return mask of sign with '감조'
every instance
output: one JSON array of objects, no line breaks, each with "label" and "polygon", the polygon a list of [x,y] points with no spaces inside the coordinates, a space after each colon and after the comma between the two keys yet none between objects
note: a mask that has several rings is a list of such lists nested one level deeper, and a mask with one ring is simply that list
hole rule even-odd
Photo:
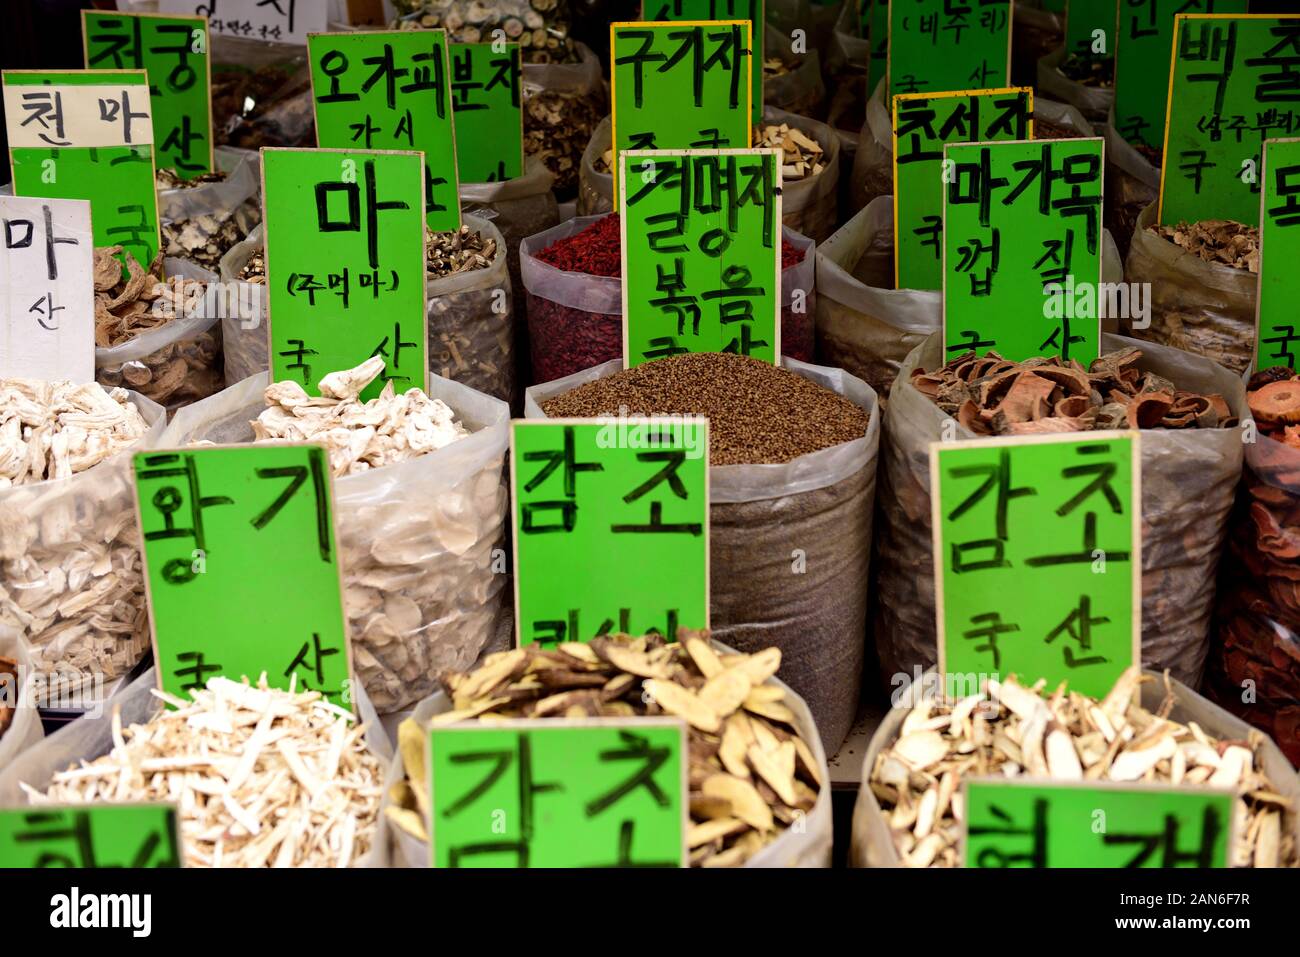
[{"label": "sign with '\uac10\uc870'", "polygon": [[1296,366],[1295,344],[1300,341],[1300,320],[1295,305],[1300,301],[1300,271],[1295,268],[1300,261],[1300,138],[1267,140],[1264,144],[1261,169],[1260,224],[1260,258],[1257,301],[1256,370],[1282,365],[1294,370]]},{"label": "sign with '\uac10\uc870'", "polygon": [[523,124],[521,89],[521,52],[519,43],[450,43],[451,79],[459,177],[467,183],[500,182],[522,176],[524,167]]},{"label": "sign with '\uac10\uc870'", "polygon": [[655,359],[688,352],[731,352],[778,365],[780,356],[781,258],[780,151],[773,149],[692,151],[625,151],[620,155],[619,200],[622,264],[624,367],[630,367]]},{"label": "sign with '\uac10\uc870'", "polygon": [[173,868],[182,866],[182,852],[175,806],[164,804],[99,802],[94,804],[73,806],[45,805],[0,809],[0,868]]},{"label": "sign with '\uac10\uc870'", "polygon": [[982,0],[978,4],[964,0],[893,0],[889,4],[889,28],[887,100],[900,93],[909,93],[1001,88],[1008,85],[1010,74],[1011,46],[1011,0]]},{"label": "sign with '\uac10\uc870'", "polygon": [[330,4],[324,0],[159,0],[159,12],[171,14],[199,14],[208,16],[212,32],[220,35],[303,46],[311,32],[323,32],[328,28]]},{"label": "sign with '\uac10\uc870'", "polygon": [[[1061,435],[1023,436],[931,443],[930,463],[939,673],[965,679],[1014,674],[1024,686],[1043,678],[1051,688],[1066,680],[1071,691],[1102,698],[1126,669],[1140,662],[1141,570],[1140,462],[1138,433],[1100,431]],[[1020,373],[1007,402],[1049,394],[1058,383],[1031,370]]]},{"label": "sign with '\uac10\uc870'", "polygon": [[751,122],[756,126],[762,122],[763,102],[763,60],[765,24],[764,20],[765,0],[650,0],[642,7],[645,21],[703,21],[744,20],[751,24],[751,41],[754,54],[749,57],[751,78]]}]

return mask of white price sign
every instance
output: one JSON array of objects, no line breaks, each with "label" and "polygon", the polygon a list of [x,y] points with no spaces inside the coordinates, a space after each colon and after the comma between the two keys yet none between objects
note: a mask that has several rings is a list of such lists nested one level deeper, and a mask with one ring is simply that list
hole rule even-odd
[{"label": "white price sign", "polygon": [[205,0],[160,0],[159,13],[202,15],[208,17],[210,31],[215,34],[302,45],[306,44],[308,33],[327,32],[330,4],[327,0]]}]

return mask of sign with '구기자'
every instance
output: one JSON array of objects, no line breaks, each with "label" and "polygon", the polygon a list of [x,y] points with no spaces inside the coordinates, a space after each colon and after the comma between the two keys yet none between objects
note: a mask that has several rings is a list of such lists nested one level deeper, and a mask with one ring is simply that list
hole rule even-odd
[{"label": "sign with '\uad6c\uae30\uc790'", "polygon": [[651,0],[643,6],[644,19],[648,21],[702,21],[745,20],[751,24],[751,48],[756,54],[749,57],[752,89],[751,102],[751,122],[756,125],[761,123],[763,108],[763,82],[764,20],[765,0]]}]

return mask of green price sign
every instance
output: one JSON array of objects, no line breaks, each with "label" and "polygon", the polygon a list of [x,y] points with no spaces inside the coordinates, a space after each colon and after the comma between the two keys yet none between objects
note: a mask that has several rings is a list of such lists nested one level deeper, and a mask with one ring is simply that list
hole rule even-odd
[{"label": "green price sign", "polygon": [[361,395],[366,400],[378,395],[386,381],[392,380],[398,392],[427,386],[427,350],[424,197],[424,170],[421,154],[413,152],[267,148],[262,151],[263,200],[273,381],[292,379],[316,395],[322,376],[354,367],[375,355],[385,358],[385,371]]},{"label": "green price sign", "polygon": [[1117,16],[1125,0],[1070,0],[1066,11],[1065,46],[1066,52],[1086,61],[1109,61],[1114,59]]},{"label": "green price sign", "polygon": [[1300,337],[1300,327],[1295,306],[1300,300],[1300,272],[1295,267],[1300,261],[1300,138],[1267,140],[1264,145],[1261,170],[1260,239],[1260,261],[1257,299],[1256,370],[1280,365],[1296,369],[1296,354],[1291,350]]},{"label": "green price sign", "polygon": [[152,99],[154,138],[158,166],[175,170],[181,178],[189,179],[214,169],[210,89],[209,27],[205,16],[163,16],[82,10],[85,65],[89,69],[144,69],[148,77]]},{"label": "green price sign", "polygon": [[893,97],[894,183],[895,289],[941,290],[943,283],[942,237],[943,233],[943,147],[949,143],[1024,140],[1032,137],[1033,89],[1024,87],[995,90],[962,91],[933,94],[906,94]]},{"label": "green price sign", "polygon": [[113,804],[101,802],[92,805],[78,806],[46,805],[0,809],[0,868],[173,868],[183,866],[176,811],[173,806],[160,804]]},{"label": "green price sign", "polygon": [[764,14],[765,0],[651,0],[642,7],[645,21],[704,21],[743,20],[751,24],[751,50],[756,52],[750,57],[751,89],[751,122],[756,126],[762,123],[763,101],[763,86]]},{"label": "green price sign", "polygon": [[[1180,12],[1243,14],[1249,9],[1247,0],[1120,0],[1115,47],[1115,88],[1114,111],[1116,131],[1132,144],[1158,149],[1163,142],[1170,84],[1170,58],[1173,47],[1174,17]],[[1158,166],[1162,163],[1157,157],[1152,163]]]},{"label": "green price sign", "polygon": [[1099,355],[1102,208],[1103,192],[1103,139],[1093,138],[947,145],[943,221],[943,319],[945,348],[949,354],[993,350],[1012,360],[1058,355],[1087,365]]},{"label": "green price sign", "polygon": [[654,359],[689,352],[731,352],[778,364],[780,356],[780,270],[781,250],[780,159],[778,149],[628,152],[620,155],[619,206],[621,217],[624,367],[629,368]]},{"label": "green price sign", "polygon": [[95,246],[120,245],[143,265],[151,264],[160,247],[150,95],[145,70],[125,71],[3,71],[3,88],[14,195],[58,199],[89,200]]},{"label": "green price sign", "polygon": [[308,44],[318,146],[334,150],[416,151],[425,154],[424,187],[428,227],[436,231],[457,230],[461,224],[456,137],[446,36],[443,30],[413,30],[409,31],[341,32],[310,34]]},{"label": "green price sign", "polygon": [[499,182],[523,176],[524,162],[520,46],[516,43],[453,43],[449,45],[451,63],[451,83],[460,180],[470,183]]},{"label": "green price sign", "polygon": [[749,21],[680,21],[669,23],[636,22],[611,24],[612,73],[611,78],[612,130],[616,172],[618,153],[626,149],[642,150],[748,148],[751,144],[750,118],[753,111],[751,60],[754,56]]},{"label": "green price sign", "polygon": [[1140,784],[1127,785],[1104,782],[1073,783],[975,778],[964,782],[964,866],[984,868],[1223,868],[1229,866],[1234,795],[1227,791],[1188,787],[1166,788]]},{"label": "green price sign", "polygon": [[1300,100],[1290,74],[1300,58],[1300,17],[1226,16],[1179,16],[1175,18],[1171,98],[1165,137],[1158,222],[1175,224],[1210,219],[1225,219],[1258,226],[1259,206],[1258,172],[1264,139],[1294,130],[1294,112],[1279,107]]},{"label": "green price sign", "polygon": [[[1020,436],[931,444],[930,459],[939,673],[967,679],[1015,674],[1026,686],[1044,677],[1051,688],[1064,679],[1074,691],[1102,698],[1127,668],[1139,663],[1141,596],[1140,464],[1137,432],[1097,432],[1066,435]],[[1012,388],[1034,391],[1036,375],[1028,372]]]},{"label": "green price sign", "polygon": [[888,97],[905,93],[1001,88],[1009,85],[1011,50],[1011,0],[990,0],[977,6],[957,6],[946,0],[893,0],[889,2]]},{"label": "green price sign", "polygon": [[530,868],[679,867],[687,866],[687,750],[685,724],[675,719],[645,718],[633,720],[601,719],[492,722],[491,726],[473,723],[432,728],[429,735],[431,815],[430,844],[432,866],[446,868],[479,867]]},{"label": "green price sign", "polygon": [[867,82],[867,94],[871,95],[887,74],[889,43],[889,0],[863,0],[864,8],[862,15],[862,35],[868,39],[870,47],[870,57]]},{"label": "green price sign", "polygon": [[679,628],[709,627],[709,558],[708,421],[697,417],[629,418],[621,415],[598,419],[525,420],[512,422],[510,457],[514,552],[517,644],[582,641],[610,633],[646,634],[654,630],[674,641]]},{"label": "green price sign", "polygon": [[215,676],[256,681],[264,671],[272,687],[320,691],[334,703],[351,708],[350,655],[341,598],[340,575],[332,515],[329,462],[322,447],[306,445],[252,445],[138,453],[133,460],[156,666],[162,690],[183,698]]}]

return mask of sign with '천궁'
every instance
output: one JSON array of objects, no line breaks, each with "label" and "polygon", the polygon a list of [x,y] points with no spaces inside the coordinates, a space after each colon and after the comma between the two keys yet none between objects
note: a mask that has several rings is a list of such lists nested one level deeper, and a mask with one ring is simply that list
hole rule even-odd
[{"label": "sign with '\ucc9c\uad81'", "polygon": [[1295,346],[1300,340],[1300,317],[1295,309],[1300,297],[1300,271],[1295,268],[1300,261],[1300,138],[1266,140],[1263,149],[1261,172],[1259,274],[1257,299],[1256,370],[1282,365],[1294,370],[1296,366]]},{"label": "sign with '\ucc9c\uad81'", "polygon": [[[510,460],[514,553],[517,644],[583,641],[611,633],[644,634],[655,631],[674,641],[679,628],[708,627],[709,610],[708,420],[696,417],[619,418],[519,420],[512,423]],[[653,575],[627,574],[637,568],[656,570]]]},{"label": "sign with '\ucc9c\uad81'", "polygon": [[689,352],[731,352],[778,365],[780,357],[781,258],[780,151],[773,149],[689,151],[625,151],[620,155],[619,198],[622,262],[624,366],[628,368],[658,358]]},{"label": "sign with '\ucc9c\uad81'", "polygon": [[0,868],[173,868],[182,866],[182,854],[176,810],[173,805],[138,803],[113,804],[101,802],[82,806],[42,805],[0,809]]},{"label": "sign with '\ucc9c\uad81'", "polygon": [[[1100,431],[1060,435],[1026,435],[930,444],[930,466],[939,671],[942,676],[1016,675],[1026,687],[1043,677],[1050,688],[1066,680],[1071,691],[1102,698],[1126,669],[1139,663],[1141,600],[1141,511],[1139,433]],[[1032,401],[1055,390],[1055,380],[1027,369],[1016,378],[1007,402]]]},{"label": "sign with '\ucc9c\uad81'", "polygon": [[1003,88],[1009,84],[1011,52],[1011,0],[982,0],[977,4],[969,0],[892,0],[888,3],[889,27],[887,98],[904,93]]},{"label": "sign with '\ucc9c\uad81'", "polygon": [[159,0],[159,12],[173,14],[199,14],[208,16],[212,32],[222,35],[297,45],[305,44],[309,33],[327,30],[330,4],[324,0],[215,0]]},{"label": "sign with '\ucc9c\uad81'", "polygon": [[763,61],[765,26],[765,0],[651,0],[643,6],[643,18],[647,21],[707,21],[740,20],[748,21],[751,26],[751,49],[754,54],[750,56],[751,88],[751,122],[756,125],[761,124],[763,108]]},{"label": "sign with '\ucc9c\uad81'", "polygon": [[500,182],[522,176],[524,167],[523,124],[521,89],[521,52],[519,43],[449,43],[451,62],[451,84],[456,135],[458,172],[461,180],[471,183]]}]

